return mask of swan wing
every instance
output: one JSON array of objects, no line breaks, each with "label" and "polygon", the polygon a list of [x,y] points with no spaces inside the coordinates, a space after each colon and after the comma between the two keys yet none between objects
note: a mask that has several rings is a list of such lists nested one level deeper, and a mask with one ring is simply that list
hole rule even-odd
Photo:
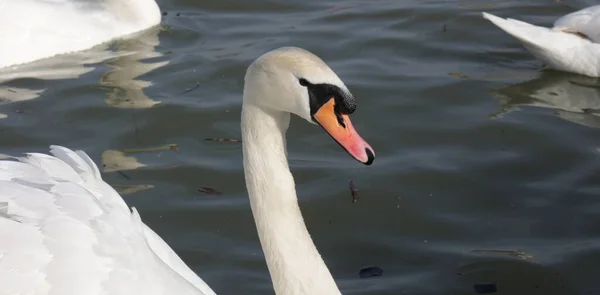
[{"label": "swan wing", "polygon": [[118,193],[103,180],[97,167],[83,151],[74,151],[58,146],[51,146],[51,155],[32,153],[23,157],[0,161],[0,294],[33,294],[38,295],[59,294],[64,295],[119,294],[196,294],[205,295],[214,294],[207,285],[190,270],[164,241],[142,222],[136,210],[130,210]]},{"label": "swan wing", "polygon": [[554,24],[554,30],[564,30],[569,32],[585,34],[590,40],[596,43],[600,43],[600,5],[595,5],[566,15],[558,19]]}]

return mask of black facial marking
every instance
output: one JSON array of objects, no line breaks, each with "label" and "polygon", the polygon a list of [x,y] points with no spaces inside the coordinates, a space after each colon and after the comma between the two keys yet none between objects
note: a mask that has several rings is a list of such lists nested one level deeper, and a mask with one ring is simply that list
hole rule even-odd
[{"label": "black facial marking", "polygon": [[299,78],[299,83],[303,86],[307,87],[310,100],[310,107],[311,115],[314,115],[319,109],[322,106],[332,98],[334,98],[335,102],[334,111],[340,125],[345,126],[341,116],[343,114],[352,114],[356,108],[356,103],[354,98],[351,94],[332,84],[312,84],[303,78]]},{"label": "black facial marking", "polygon": [[342,127],[346,128],[346,126],[341,115],[341,111],[340,110],[337,103],[334,106],[334,112],[336,116],[336,118],[338,122]]},{"label": "black facial marking", "polygon": [[306,87],[310,84],[309,83],[306,79],[302,78],[299,79],[299,84]]}]

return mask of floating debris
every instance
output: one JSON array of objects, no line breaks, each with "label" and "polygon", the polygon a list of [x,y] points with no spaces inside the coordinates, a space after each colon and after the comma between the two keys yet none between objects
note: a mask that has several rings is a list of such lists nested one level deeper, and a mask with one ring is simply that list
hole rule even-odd
[{"label": "floating debris", "polygon": [[162,146],[147,148],[129,149],[125,149],[121,152],[128,154],[132,153],[153,152],[168,150],[173,150],[171,151],[179,152],[178,145],[176,144],[167,144]]},{"label": "floating debris", "polygon": [[[199,88],[200,86],[200,82],[196,82],[196,85],[194,87],[186,89],[182,94],[184,94],[192,91]],[[179,16],[179,13],[176,15]]]},{"label": "floating debris", "polygon": [[205,138],[206,141],[226,142],[241,142],[241,140],[239,140],[231,138]]},{"label": "floating debris", "polygon": [[359,271],[359,277],[362,278],[367,278],[375,276],[381,276],[383,275],[383,271],[381,268],[374,266],[370,267],[368,267],[364,268]]},{"label": "floating debris", "polygon": [[358,190],[355,186],[352,180],[349,181],[349,186],[352,198],[352,203],[356,203],[358,200]]},{"label": "floating debris", "polygon": [[221,195],[222,193],[212,188],[208,187],[201,187],[198,191],[206,194],[215,195]]},{"label": "floating debris", "polygon": [[497,291],[497,287],[495,283],[481,283],[479,284],[474,284],[474,289],[476,293],[483,294],[496,293]]}]

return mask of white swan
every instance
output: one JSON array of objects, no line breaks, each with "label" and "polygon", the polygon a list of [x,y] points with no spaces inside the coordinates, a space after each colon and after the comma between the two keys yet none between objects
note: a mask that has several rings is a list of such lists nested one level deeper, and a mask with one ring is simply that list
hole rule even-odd
[{"label": "white swan", "polygon": [[[120,196],[102,179],[97,167],[84,152],[52,145],[52,156],[34,153],[18,159],[0,161],[0,294],[71,295],[106,294],[115,295],[145,294],[215,294],[212,290],[188,268],[163,240],[142,222],[136,210],[131,211]],[[246,72],[241,119],[244,169],[251,207],[276,295],[290,295],[341,294],[307,230],[298,205],[293,177],[288,167],[285,136],[292,113],[321,126],[356,159],[368,165],[374,160],[373,150],[355,131],[348,116],[355,110],[355,100],[338,76],[320,59],[307,51],[296,48],[281,48],[265,54],[252,63]]]},{"label": "white swan", "polygon": [[18,65],[62,54],[85,50],[106,42],[139,32],[159,24],[161,20],[161,11],[154,0],[0,0],[0,68]]},{"label": "white swan", "polygon": [[505,19],[483,12],[483,17],[487,19],[522,43],[524,47],[536,57],[541,60],[550,68],[562,71],[569,72],[595,77],[600,77],[600,5],[595,5],[566,15],[558,19],[552,28],[539,27],[528,23],[512,19]]}]

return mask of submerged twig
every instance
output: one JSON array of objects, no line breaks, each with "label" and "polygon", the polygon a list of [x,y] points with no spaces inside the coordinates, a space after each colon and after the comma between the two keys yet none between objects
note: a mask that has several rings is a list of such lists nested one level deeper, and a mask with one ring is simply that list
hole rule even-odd
[{"label": "submerged twig", "polygon": [[197,191],[204,193],[214,195],[221,195],[222,193],[212,188],[208,187],[202,187]]},{"label": "submerged twig", "polygon": [[122,152],[127,154],[134,153],[149,152],[153,152],[167,150],[171,150],[177,152],[179,152],[178,145],[176,144],[167,144],[162,146],[146,148],[128,149],[123,149]]},{"label": "submerged twig", "polygon": [[117,171],[118,173],[126,179],[128,180],[132,180],[131,179],[128,175],[121,171]]},{"label": "submerged twig", "polygon": [[198,81],[194,87],[186,89],[182,94],[184,94],[192,91],[199,88],[200,86],[200,82]]},{"label": "submerged twig", "polygon": [[352,180],[350,180],[349,183],[349,187],[351,192],[352,198],[352,203],[354,203],[358,201],[358,190],[355,186]]}]

